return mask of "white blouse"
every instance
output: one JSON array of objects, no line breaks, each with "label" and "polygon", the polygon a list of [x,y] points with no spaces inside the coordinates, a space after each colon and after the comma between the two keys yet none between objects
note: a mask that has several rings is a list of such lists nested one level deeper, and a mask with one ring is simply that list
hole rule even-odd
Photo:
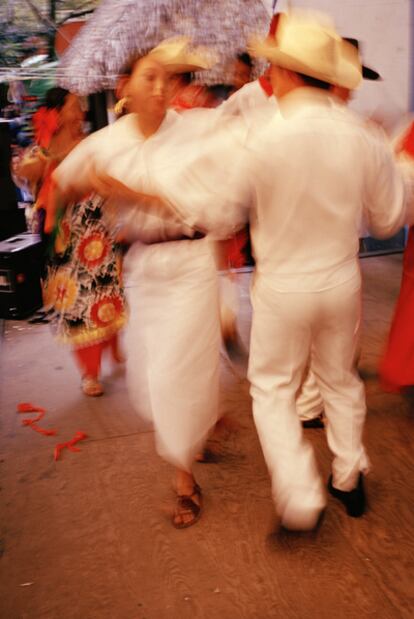
[{"label": "white blouse", "polygon": [[92,169],[101,170],[135,190],[161,197],[171,204],[176,214],[164,219],[156,209],[151,215],[120,205],[123,217],[128,210],[128,224],[136,229],[138,240],[145,242],[175,238],[181,234],[192,236],[195,230],[207,231],[212,238],[221,239],[230,237],[242,226],[247,217],[246,212],[238,203],[228,199],[227,188],[229,173],[232,169],[229,152],[240,153],[240,145],[244,138],[243,130],[237,122],[225,121],[213,110],[192,110],[181,115],[170,109],[157,132],[147,139],[141,134],[135,114],[129,114],[83,140],[66,158],[55,172],[55,178],[62,191],[72,188],[82,193],[88,191],[88,176]]}]

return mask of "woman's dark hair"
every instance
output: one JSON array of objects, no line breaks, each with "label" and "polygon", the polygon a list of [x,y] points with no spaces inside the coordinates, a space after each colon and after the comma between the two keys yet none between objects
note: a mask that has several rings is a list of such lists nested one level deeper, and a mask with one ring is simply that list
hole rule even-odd
[{"label": "woman's dark hair", "polygon": [[194,79],[194,73],[190,72],[185,72],[187,73],[183,73],[180,75],[182,83],[186,84],[184,85],[189,85]]},{"label": "woman's dark hair", "polygon": [[251,70],[253,67],[253,62],[251,56],[246,52],[242,52],[237,54],[237,60],[242,63],[249,67]]},{"label": "woman's dark hair", "polygon": [[65,104],[66,98],[69,94],[68,90],[58,87],[53,87],[46,92],[45,101],[45,107],[49,109],[56,109],[60,110]]},{"label": "woman's dark hair", "polygon": [[318,88],[324,90],[330,90],[330,89],[332,85],[326,82],[313,77],[308,76],[301,73],[297,72],[297,74],[307,86]]},{"label": "woman's dark hair", "polygon": [[148,49],[148,50],[141,53],[135,53],[131,56],[129,58],[125,64],[124,64],[119,72],[119,76],[131,76],[135,67],[138,62],[148,54],[152,50]]}]

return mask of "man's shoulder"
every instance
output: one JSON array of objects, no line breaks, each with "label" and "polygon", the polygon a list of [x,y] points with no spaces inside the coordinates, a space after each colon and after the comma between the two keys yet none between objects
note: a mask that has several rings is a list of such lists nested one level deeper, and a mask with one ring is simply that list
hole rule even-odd
[{"label": "man's shoulder", "polygon": [[231,95],[221,106],[223,109],[228,108],[234,109],[235,108],[242,108],[254,102],[258,102],[262,103],[266,100],[267,96],[264,92],[258,80],[248,83]]},{"label": "man's shoulder", "polygon": [[260,84],[259,79],[254,81],[250,82],[244,86],[232,96],[235,97],[239,97],[240,100],[249,101],[254,101],[265,102],[269,97],[265,92]]}]

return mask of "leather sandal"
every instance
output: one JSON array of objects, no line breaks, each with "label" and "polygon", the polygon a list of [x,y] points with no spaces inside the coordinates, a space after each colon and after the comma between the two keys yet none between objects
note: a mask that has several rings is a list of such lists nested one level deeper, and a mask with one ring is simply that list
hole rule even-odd
[{"label": "leather sandal", "polygon": [[82,380],[82,390],[85,395],[92,397],[97,397],[103,395],[104,391],[102,384],[97,380],[99,379],[89,376],[85,376]]},{"label": "leather sandal", "polygon": [[[172,518],[172,523],[175,528],[180,529],[188,528],[196,523],[200,519],[202,508],[202,494],[200,486],[195,483],[193,489],[192,495],[183,495],[177,494],[176,509]],[[182,516],[193,516],[189,521],[182,520]],[[197,497],[199,503],[195,502],[192,498]],[[177,517],[181,519],[181,521],[177,521]]]}]

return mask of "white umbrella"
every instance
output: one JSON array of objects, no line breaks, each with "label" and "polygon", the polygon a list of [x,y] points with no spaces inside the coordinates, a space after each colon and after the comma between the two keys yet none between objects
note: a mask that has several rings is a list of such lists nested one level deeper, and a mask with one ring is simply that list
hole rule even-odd
[{"label": "white umbrella", "polygon": [[113,87],[120,71],[134,55],[144,53],[168,37],[180,35],[190,36],[195,44],[210,47],[221,59],[212,70],[203,73],[202,80],[207,84],[221,83],[229,80],[229,62],[237,53],[245,49],[248,38],[253,34],[266,32],[269,25],[269,12],[261,0],[103,0],[61,59],[59,82],[61,86],[80,94],[87,94]]}]

